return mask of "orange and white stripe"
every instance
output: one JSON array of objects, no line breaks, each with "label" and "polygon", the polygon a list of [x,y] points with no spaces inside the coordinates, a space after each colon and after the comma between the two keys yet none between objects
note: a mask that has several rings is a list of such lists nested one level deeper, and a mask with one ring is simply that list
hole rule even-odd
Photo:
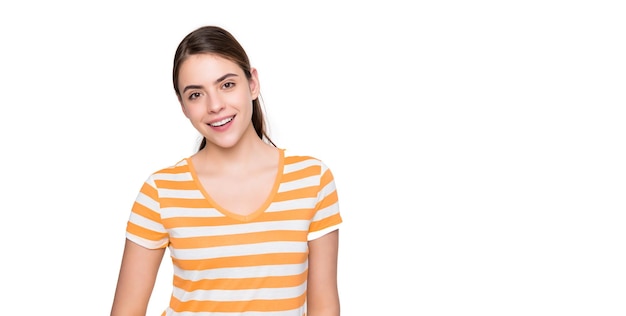
[{"label": "orange and white stripe", "polygon": [[170,303],[163,315],[196,316],[231,316],[235,315],[258,316],[303,316],[306,310],[306,292],[308,265],[308,242],[338,228],[342,221],[339,211],[337,191],[332,173],[321,160],[308,156],[287,156],[282,149],[279,168],[272,194],[262,209],[247,216],[230,213],[215,203],[200,184],[190,159],[183,159],[175,165],[152,174],[143,185],[133,206],[127,227],[127,239],[150,249],[169,247],[174,269],[173,289]]}]

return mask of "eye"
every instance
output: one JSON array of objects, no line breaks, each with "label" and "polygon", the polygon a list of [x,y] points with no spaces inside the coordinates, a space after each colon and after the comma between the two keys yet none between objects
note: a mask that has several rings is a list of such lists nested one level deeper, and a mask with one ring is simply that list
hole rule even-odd
[{"label": "eye", "polygon": [[192,92],[194,93],[190,93],[188,97],[189,100],[193,100],[199,97],[200,97],[201,94],[198,92]]},{"label": "eye", "polygon": [[235,83],[233,82],[228,82],[224,83],[222,87],[225,89],[233,88],[235,85]]}]

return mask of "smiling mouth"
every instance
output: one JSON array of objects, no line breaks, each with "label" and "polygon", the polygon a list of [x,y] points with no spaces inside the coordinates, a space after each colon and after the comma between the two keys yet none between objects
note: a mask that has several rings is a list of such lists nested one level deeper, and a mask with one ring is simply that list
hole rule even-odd
[{"label": "smiling mouth", "polygon": [[224,125],[230,122],[234,119],[234,116],[230,116],[232,117],[229,117],[219,121],[207,124],[213,127],[219,127]]}]

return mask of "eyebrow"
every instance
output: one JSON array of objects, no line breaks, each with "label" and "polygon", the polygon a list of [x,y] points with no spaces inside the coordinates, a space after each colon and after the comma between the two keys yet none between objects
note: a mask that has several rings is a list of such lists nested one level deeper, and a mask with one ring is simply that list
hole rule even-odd
[{"label": "eyebrow", "polygon": [[[228,73],[224,75],[215,80],[214,84],[217,84],[226,79],[231,77],[235,77],[239,75],[232,73]],[[183,93],[190,89],[201,89],[204,87],[201,85],[188,85],[183,89]]]}]

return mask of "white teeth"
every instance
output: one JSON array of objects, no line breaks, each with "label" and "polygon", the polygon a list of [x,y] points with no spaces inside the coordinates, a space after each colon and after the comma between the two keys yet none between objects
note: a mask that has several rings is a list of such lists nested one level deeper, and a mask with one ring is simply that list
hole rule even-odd
[{"label": "white teeth", "polygon": [[231,121],[235,117],[229,117],[217,122],[211,123],[208,125],[215,127],[223,126],[224,125]]}]

